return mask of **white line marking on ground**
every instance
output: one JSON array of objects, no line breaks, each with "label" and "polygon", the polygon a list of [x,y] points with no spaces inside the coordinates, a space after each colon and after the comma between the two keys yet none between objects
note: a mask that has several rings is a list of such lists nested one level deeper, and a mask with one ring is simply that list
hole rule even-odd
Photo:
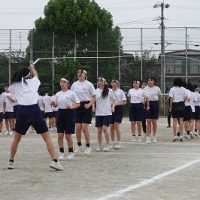
[{"label": "white line marking on ground", "polygon": [[131,192],[137,189],[145,186],[155,182],[165,177],[178,172],[182,170],[200,162],[200,160],[194,160],[190,162],[178,167],[173,169],[160,174],[153,177],[149,179],[146,179],[138,183],[139,184],[132,185],[126,188],[112,193],[101,197],[95,200],[107,200],[109,199],[122,197],[124,195],[129,192]]}]

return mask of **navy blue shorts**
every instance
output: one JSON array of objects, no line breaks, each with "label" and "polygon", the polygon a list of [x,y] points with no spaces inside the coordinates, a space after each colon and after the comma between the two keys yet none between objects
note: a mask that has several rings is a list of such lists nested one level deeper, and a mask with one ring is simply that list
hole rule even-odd
[{"label": "navy blue shorts", "polygon": [[144,105],[141,103],[131,103],[129,106],[129,121],[143,121],[144,119],[144,115],[145,117],[144,112]]},{"label": "navy blue shorts", "polygon": [[191,106],[185,106],[184,117],[184,121],[191,121],[189,120],[193,119],[192,112],[192,110]]},{"label": "navy blue shorts", "polygon": [[14,119],[14,112],[5,112],[4,117],[4,119]]},{"label": "navy blue shorts", "polygon": [[45,112],[43,111],[41,111],[42,115],[43,118],[46,119],[45,116]]},{"label": "navy blue shorts", "polygon": [[150,101],[149,104],[150,109],[146,111],[146,119],[158,119],[159,117],[159,102],[157,101]]},{"label": "navy blue shorts", "polygon": [[185,108],[184,102],[173,102],[172,105],[172,118],[178,118],[176,119],[180,118],[184,118]]},{"label": "navy blue shorts", "polygon": [[56,118],[58,111],[53,111],[53,117],[55,117]]},{"label": "navy blue shorts", "polygon": [[57,129],[57,133],[74,134],[75,130],[75,117],[74,110],[68,109],[59,109],[57,113],[56,122]]},{"label": "navy blue shorts", "polygon": [[16,105],[12,108],[14,108],[14,117],[16,120],[16,116],[18,105]]},{"label": "navy blue shorts", "polygon": [[111,124],[114,124],[116,122],[117,123],[121,123],[122,122],[123,114],[123,106],[121,105],[117,106],[115,106],[115,111],[116,112],[112,113],[111,122]]},{"label": "navy blue shorts", "polygon": [[91,124],[92,118],[92,105],[90,108],[86,109],[84,106],[84,105],[89,103],[91,101],[85,101],[87,102],[82,102],[80,103],[80,107],[76,109],[75,110],[75,123],[80,123]]},{"label": "navy blue shorts", "polygon": [[41,134],[47,132],[48,130],[46,123],[43,117],[40,109],[38,105],[36,104],[34,105],[28,105],[26,106],[22,105],[18,105],[18,110],[16,116],[16,120],[15,131],[20,134],[23,135],[25,135],[29,127],[32,126],[38,134]]},{"label": "navy blue shorts", "polygon": [[109,127],[111,119],[111,115],[107,116],[96,116],[96,120],[95,127],[99,128],[98,127],[108,126]]},{"label": "navy blue shorts", "polygon": [[3,120],[3,113],[0,113],[0,122],[4,121]]},{"label": "navy blue shorts", "polygon": [[53,112],[46,112],[45,114],[45,118],[53,118],[54,116]]},{"label": "navy blue shorts", "polygon": [[194,117],[195,120],[199,120],[200,118],[200,107],[199,106],[195,106],[195,110]]}]

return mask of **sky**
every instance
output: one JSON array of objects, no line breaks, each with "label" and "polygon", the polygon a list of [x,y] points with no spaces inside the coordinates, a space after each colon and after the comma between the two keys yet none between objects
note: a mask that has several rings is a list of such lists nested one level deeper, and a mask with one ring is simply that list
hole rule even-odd
[{"label": "sky", "polygon": [[[100,7],[104,8],[112,14],[114,26],[115,24],[122,28],[158,28],[160,23],[159,18],[161,14],[161,8],[153,8],[153,5],[160,4],[161,1],[153,0],[96,0]],[[44,17],[43,12],[44,8],[48,1],[49,0],[5,0],[7,1],[0,0],[0,29],[30,29],[34,27],[34,21],[40,17]],[[200,27],[200,1],[196,0],[165,0],[164,4],[170,4],[170,7],[164,10],[165,22],[165,27]],[[166,37],[168,37],[168,41],[166,41],[166,47],[171,44],[170,48],[172,48],[172,44],[176,44],[176,48],[184,48],[185,33],[184,29],[180,30],[172,30],[166,31]],[[128,31],[121,30],[124,38],[124,43],[125,49],[129,50],[129,46],[133,41],[132,45],[139,49],[140,43],[140,31],[132,30]],[[144,43],[148,45],[147,49],[156,49],[155,43],[159,44],[160,30],[148,31],[148,41],[145,41],[146,29],[144,32]],[[191,45],[195,46],[196,43],[200,44],[200,29],[195,29],[195,31],[189,30],[188,37]],[[22,32],[20,32],[20,36],[16,34],[16,37],[23,37]],[[137,38],[133,39],[133,34]],[[178,47],[178,43],[180,43],[180,47]],[[0,33],[0,38],[1,36],[2,30]],[[181,43],[179,39],[179,38],[181,38]]]},{"label": "sky", "polygon": [[[159,24],[158,20],[155,19],[160,16],[161,8],[152,8],[156,3],[160,3],[160,1],[154,0],[95,0],[99,5],[107,10],[112,14],[114,23],[115,25],[119,25],[121,27],[157,27]],[[5,29],[9,28],[14,29],[28,29],[34,27],[34,21],[40,17],[43,17],[43,10],[45,5],[47,4],[48,0],[5,0],[7,1],[0,0],[0,14],[1,18],[0,23],[0,29]],[[165,9],[165,22],[166,26],[200,26],[200,11],[200,1],[196,0],[165,0],[164,3],[170,5],[169,9]]]}]

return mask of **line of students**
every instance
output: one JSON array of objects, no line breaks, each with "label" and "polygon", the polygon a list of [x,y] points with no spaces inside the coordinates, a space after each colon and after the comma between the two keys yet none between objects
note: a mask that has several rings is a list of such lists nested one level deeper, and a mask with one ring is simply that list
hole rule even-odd
[{"label": "line of students", "polygon": [[[86,154],[91,154],[90,137],[90,126],[92,118],[92,113],[94,110],[96,119],[95,126],[97,129],[97,139],[98,143],[96,151],[110,151],[110,148],[122,148],[120,143],[121,137],[120,126],[123,116],[123,107],[126,103],[126,98],[124,93],[119,87],[119,83],[116,79],[111,82],[112,89],[108,88],[106,80],[102,77],[98,78],[97,89],[95,89],[92,83],[87,80],[87,71],[80,68],[77,72],[78,80],[72,84],[71,89],[69,81],[65,78],[60,79],[61,91],[55,94],[54,98],[45,97],[50,106],[58,108],[57,115],[56,124],[58,136],[59,160],[65,160],[63,139],[65,135],[68,146],[68,154],[67,159],[73,159],[75,155],[82,151]],[[8,169],[14,168],[14,157],[22,135],[24,135],[31,124],[36,132],[42,135],[47,145],[47,148],[51,156],[52,160],[50,167],[61,171],[63,168],[55,157],[53,146],[48,133],[48,129],[41,112],[38,111],[40,104],[44,104],[44,98],[38,100],[38,96],[37,91],[40,84],[37,73],[33,65],[30,65],[30,69],[34,76],[32,79],[25,69],[16,73],[13,78],[9,91],[13,93],[19,105],[18,107],[16,125],[16,132],[15,137],[11,146],[11,152]],[[152,77],[147,80],[147,86],[142,89],[140,80],[135,80],[131,83],[133,88],[129,90],[128,94],[129,102],[129,119],[131,123],[132,142],[141,142],[142,122],[147,119],[146,143],[157,142],[157,122],[159,115],[159,109],[162,108],[162,94],[159,87],[156,86],[156,79]],[[180,139],[182,142],[183,128],[183,123],[182,114],[184,113],[186,100],[190,100],[186,94],[186,89],[175,80],[174,85],[171,89],[169,94],[170,100],[170,106],[169,110],[172,112],[173,122],[174,138],[173,142],[177,140],[177,129],[180,133]],[[72,135],[76,132],[77,145],[75,149],[73,147]],[[85,148],[83,148],[82,141],[82,132],[84,133],[85,139]],[[106,145],[102,145],[102,133],[104,133]],[[179,129],[176,128],[176,122],[179,122]],[[151,139],[151,130],[154,133]],[[52,128],[54,123],[50,122]],[[32,116],[30,113],[37,113]]]}]

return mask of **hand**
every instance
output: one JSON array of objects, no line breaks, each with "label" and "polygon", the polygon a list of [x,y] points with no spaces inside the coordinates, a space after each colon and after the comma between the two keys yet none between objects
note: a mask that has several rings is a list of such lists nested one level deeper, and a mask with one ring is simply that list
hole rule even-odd
[{"label": "hand", "polygon": [[88,104],[84,104],[84,107],[87,109],[89,109],[91,105],[90,104],[89,102]]},{"label": "hand", "polygon": [[146,106],[146,110],[150,110],[150,109],[149,105],[147,108]]}]

